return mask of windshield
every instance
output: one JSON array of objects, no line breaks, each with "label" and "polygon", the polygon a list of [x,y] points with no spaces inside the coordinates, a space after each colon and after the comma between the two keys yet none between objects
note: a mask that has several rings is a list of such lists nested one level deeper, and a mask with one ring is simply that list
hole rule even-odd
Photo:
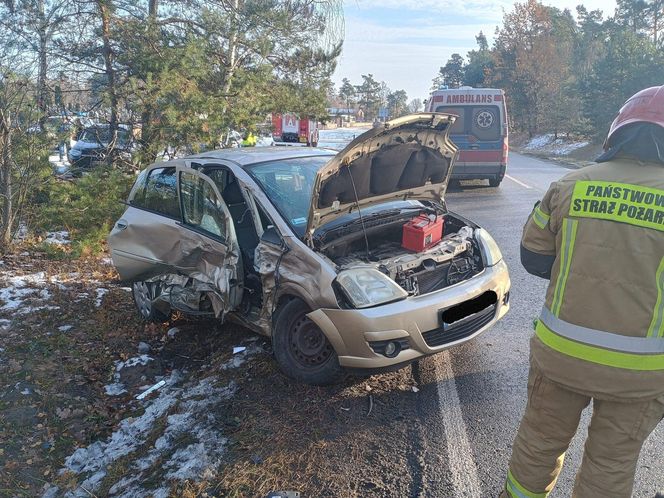
[{"label": "windshield", "polygon": [[[110,141],[111,136],[109,128],[88,128],[83,131],[79,140],[84,142],[108,144]],[[123,144],[127,142],[129,134],[126,130],[118,130],[117,135],[117,143]]]},{"label": "windshield", "polygon": [[291,226],[296,234],[301,237],[304,235],[308,219],[314,181],[318,170],[326,164],[334,156],[319,156],[315,157],[296,158],[262,163],[250,166],[246,168],[270,199],[282,216]]}]

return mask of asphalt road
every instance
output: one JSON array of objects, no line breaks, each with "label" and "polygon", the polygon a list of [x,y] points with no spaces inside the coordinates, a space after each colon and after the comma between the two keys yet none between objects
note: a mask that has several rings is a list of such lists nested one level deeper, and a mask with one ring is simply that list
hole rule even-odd
[{"label": "asphalt road", "polygon": [[[421,412],[424,428],[416,445],[421,453],[422,470],[420,496],[457,497],[497,497],[504,482],[513,439],[525,405],[529,347],[528,342],[532,332],[532,320],[538,315],[542,305],[547,282],[527,274],[519,262],[519,244],[522,227],[535,202],[539,200],[552,182],[569,172],[564,166],[512,153],[509,160],[508,175],[499,188],[464,186],[459,190],[447,193],[448,208],[473,220],[489,230],[497,241],[509,266],[512,280],[511,309],[507,316],[493,328],[468,344],[422,361],[416,372],[423,390]],[[664,489],[664,422],[645,443],[638,466],[634,497],[653,497],[658,489]],[[551,497],[569,497],[580,461],[590,413],[587,409],[566,458],[564,470]]]}]

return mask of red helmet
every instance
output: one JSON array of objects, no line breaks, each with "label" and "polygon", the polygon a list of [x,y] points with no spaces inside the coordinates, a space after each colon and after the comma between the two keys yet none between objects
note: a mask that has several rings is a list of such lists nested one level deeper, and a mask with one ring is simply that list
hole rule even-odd
[{"label": "red helmet", "polygon": [[655,124],[664,127],[664,85],[651,87],[638,92],[627,100],[620,110],[618,115],[612,123],[604,145],[605,150],[609,148],[609,142],[616,131],[625,126],[633,123],[642,122]]}]

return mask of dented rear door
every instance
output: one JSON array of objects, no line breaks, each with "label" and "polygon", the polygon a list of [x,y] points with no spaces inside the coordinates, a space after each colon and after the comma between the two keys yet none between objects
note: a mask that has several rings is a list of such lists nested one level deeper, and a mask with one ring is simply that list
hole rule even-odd
[{"label": "dented rear door", "polygon": [[172,272],[172,255],[177,252],[180,244],[181,229],[178,225],[181,221],[177,184],[176,166],[172,165],[163,167],[147,169],[142,172],[131,192],[126,210],[114,226],[109,236],[108,241],[113,262],[122,279],[127,282],[146,280],[161,274]]},{"label": "dented rear door", "polygon": [[[192,279],[190,283],[194,289],[206,293],[211,298],[216,315],[220,315],[238,306],[242,296],[242,272],[238,270],[240,262],[239,251],[230,215],[214,182],[199,172],[180,164],[173,167],[151,169],[144,180],[144,184],[134,187],[127,210],[116,224],[109,237],[113,261],[122,279],[126,281],[146,280],[163,275],[175,274],[184,275]],[[176,210],[171,202],[174,194]]]}]

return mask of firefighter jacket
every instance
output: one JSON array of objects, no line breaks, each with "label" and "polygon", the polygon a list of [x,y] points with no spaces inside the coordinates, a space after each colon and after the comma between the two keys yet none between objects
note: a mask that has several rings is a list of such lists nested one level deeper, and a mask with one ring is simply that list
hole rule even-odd
[{"label": "firefighter jacket", "polygon": [[531,341],[531,358],[548,378],[578,392],[603,399],[654,398],[664,394],[664,164],[617,159],[575,171],[552,184],[540,203],[536,205],[525,226],[521,246],[521,261],[529,272],[550,279],[544,306],[535,326],[535,334]]}]

